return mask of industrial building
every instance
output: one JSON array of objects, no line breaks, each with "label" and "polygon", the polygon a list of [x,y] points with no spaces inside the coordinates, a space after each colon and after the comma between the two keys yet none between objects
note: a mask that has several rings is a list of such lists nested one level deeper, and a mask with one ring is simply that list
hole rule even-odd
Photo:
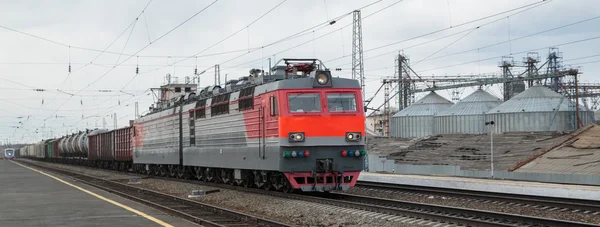
[{"label": "industrial building", "polygon": [[390,133],[392,137],[399,137],[403,138],[420,137],[431,135],[434,133],[434,116],[438,113],[452,106],[452,102],[432,91],[421,99],[416,102],[415,103],[393,115],[391,119],[391,124]]},{"label": "industrial building", "polygon": [[[575,104],[570,100],[542,85],[535,85],[498,106],[490,110],[486,115],[486,121],[495,121],[494,133],[515,132],[533,132],[556,131],[567,131],[577,129],[577,120]],[[579,108],[579,118],[583,126],[594,122],[594,113],[585,107],[580,105]]]},{"label": "industrial building", "polygon": [[594,112],[583,106],[579,106],[579,118],[577,118],[575,103],[571,100],[554,91],[542,85],[535,85],[504,102],[494,96],[482,90],[478,90],[455,104],[434,92],[430,93],[418,101],[397,113],[391,119],[390,133],[392,137],[407,138],[421,137],[440,134],[482,134],[489,133],[490,129],[485,125],[485,121],[494,121],[493,133],[516,132],[537,132],[568,131],[577,129],[578,119],[581,127],[595,122]]},{"label": "industrial building", "polygon": [[498,105],[502,104],[502,100],[481,89],[479,89],[450,107],[436,114],[434,118],[434,134],[453,134],[457,133],[474,134],[483,134],[489,132],[485,125],[485,114],[490,110]]}]

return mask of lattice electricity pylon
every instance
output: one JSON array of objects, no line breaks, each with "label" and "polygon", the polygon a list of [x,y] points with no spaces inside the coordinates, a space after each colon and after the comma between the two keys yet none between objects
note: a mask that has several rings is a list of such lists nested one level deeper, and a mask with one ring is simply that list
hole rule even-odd
[{"label": "lattice electricity pylon", "polygon": [[363,102],[365,99],[365,93],[366,93],[364,81],[364,75],[363,54],[362,31],[361,18],[361,14],[360,10],[355,10],[353,13],[353,33],[352,38],[353,36],[352,45],[353,46],[352,53],[352,79],[359,79],[360,81],[362,92],[362,96]]}]

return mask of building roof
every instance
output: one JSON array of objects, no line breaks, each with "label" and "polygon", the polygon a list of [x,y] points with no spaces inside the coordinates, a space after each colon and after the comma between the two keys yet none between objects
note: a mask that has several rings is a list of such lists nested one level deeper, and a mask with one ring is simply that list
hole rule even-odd
[{"label": "building roof", "polygon": [[445,109],[451,106],[453,103],[432,91],[428,94],[416,102],[412,104],[406,108],[395,114],[393,117],[416,116],[432,116]]},{"label": "building roof", "polygon": [[[535,85],[521,93],[520,93],[502,104],[490,110],[487,114],[502,113],[510,113],[533,112],[553,112],[558,108],[559,111],[574,111],[574,104],[566,96],[564,100],[562,95],[557,93],[542,85]],[[580,105],[580,111],[587,111],[588,109]]]},{"label": "building roof", "polygon": [[437,116],[467,115],[480,115],[484,114],[493,108],[501,104],[502,104],[502,100],[496,97],[485,91],[479,89],[450,107],[441,111],[442,112],[437,113]]},{"label": "building roof", "polygon": [[600,126],[594,124],[593,126],[581,133],[572,140],[573,142],[564,146],[560,146],[556,149],[550,151],[524,165],[514,172],[541,172],[565,174],[592,175],[600,175]]}]

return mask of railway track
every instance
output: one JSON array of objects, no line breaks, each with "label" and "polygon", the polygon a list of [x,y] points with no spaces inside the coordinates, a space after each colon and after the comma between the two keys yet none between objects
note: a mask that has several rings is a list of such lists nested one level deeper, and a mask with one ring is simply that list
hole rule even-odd
[{"label": "railway track", "polygon": [[356,213],[357,210],[376,215],[370,215],[390,220],[412,224],[417,224],[435,226],[553,226],[600,226],[588,223],[576,222],[538,217],[504,213],[430,204],[410,202],[373,197],[353,195],[333,192],[329,193],[285,193],[274,191],[267,191],[263,189],[252,188],[216,183],[165,177],[140,175],[141,174],[131,174],[151,178],[209,186],[283,198],[302,201],[327,206],[331,206],[333,210],[341,210],[334,207],[340,208],[346,212]]},{"label": "railway track", "polygon": [[20,163],[73,178],[81,182],[118,195],[141,203],[155,208],[175,216],[194,222],[203,226],[222,227],[237,226],[235,227],[252,226],[279,227],[288,227],[288,225],[265,219],[241,213],[186,199],[169,195],[159,192],[140,188],[120,183],[91,176],[36,164],[29,162],[20,162]]},{"label": "railway track", "polygon": [[334,201],[340,201],[360,209],[364,209],[379,213],[390,214],[428,220],[452,225],[471,226],[598,226],[598,225],[537,217],[512,214],[470,209],[437,205],[392,200],[373,197],[350,195],[343,193],[330,193],[328,197],[337,199]]},{"label": "railway track", "polygon": [[411,196],[442,196],[448,199],[461,200],[476,203],[504,205],[519,207],[525,207],[547,211],[552,211],[569,212],[596,215],[600,215],[600,203],[594,201],[538,196],[529,196],[504,193],[486,192],[467,190],[453,189],[407,185],[401,185],[372,182],[358,182],[353,190],[370,191],[377,191],[386,193],[403,194]]}]

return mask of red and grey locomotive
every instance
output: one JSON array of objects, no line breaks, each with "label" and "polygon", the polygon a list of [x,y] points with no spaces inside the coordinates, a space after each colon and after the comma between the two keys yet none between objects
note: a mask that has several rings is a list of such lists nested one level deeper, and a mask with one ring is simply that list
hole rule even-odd
[{"label": "red and grey locomotive", "polygon": [[361,89],[357,80],[333,77],[331,72],[318,59],[283,59],[267,73],[257,69],[251,70],[249,76],[227,81],[225,86],[209,86],[198,91],[195,84],[168,84],[160,87],[160,100],[151,106],[149,113],[133,121],[132,126],[107,132],[97,130],[88,134],[87,144],[80,147],[88,165],[127,170],[154,175],[177,177],[194,177],[200,180],[286,191],[298,190],[305,191],[319,191],[346,190],[354,186],[363,167],[366,156],[364,137],[365,131],[365,117],[361,97]]}]

